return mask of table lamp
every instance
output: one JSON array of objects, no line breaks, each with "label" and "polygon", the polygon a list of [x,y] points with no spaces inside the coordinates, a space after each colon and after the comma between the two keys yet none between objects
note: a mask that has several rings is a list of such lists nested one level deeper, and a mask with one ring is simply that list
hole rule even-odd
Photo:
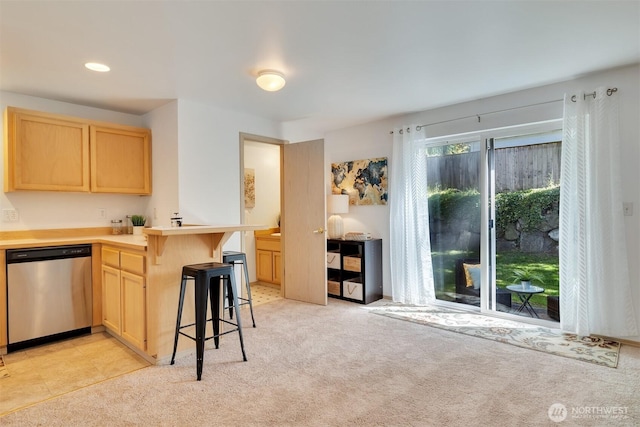
[{"label": "table lamp", "polygon": [[328,237],[331,239],[342,239],[344,234],[343,225],[343,221],[339,214],[348,213],[349,203],[349,195],[339,195],[333,194],[328,197],[328,212],[332,214],[328,220]]}]

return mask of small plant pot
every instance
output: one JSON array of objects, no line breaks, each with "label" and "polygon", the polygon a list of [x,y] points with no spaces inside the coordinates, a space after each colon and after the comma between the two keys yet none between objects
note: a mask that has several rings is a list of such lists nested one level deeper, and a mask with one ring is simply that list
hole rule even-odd
[{"label": "small plant pot", "polygon": [[138,235],[138,236],[142,235],[142,231],[144,227],[145,226],[133,226],[133,235]]},{"label": "small plant pot", "polygon": [[531,287],[531,281],[521,281],[522,290],[523,289],[527,289]]}]

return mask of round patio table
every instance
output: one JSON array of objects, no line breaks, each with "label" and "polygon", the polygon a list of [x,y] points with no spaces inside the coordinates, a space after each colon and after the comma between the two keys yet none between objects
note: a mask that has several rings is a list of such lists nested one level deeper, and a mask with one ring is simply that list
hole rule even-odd
[{"label": "round patio table", "polygon": [[525,308],[530,315],[539,318],[539,317],[530,303],[530,298],[535,294],[543,293],[545,290],[543,288],[531,285],[527,286],[523,286],[520,284],[514,284],[506,286],[509,291],[516,294],[519,298],[522,304],[516,311],[517,313],[522,312]]}]

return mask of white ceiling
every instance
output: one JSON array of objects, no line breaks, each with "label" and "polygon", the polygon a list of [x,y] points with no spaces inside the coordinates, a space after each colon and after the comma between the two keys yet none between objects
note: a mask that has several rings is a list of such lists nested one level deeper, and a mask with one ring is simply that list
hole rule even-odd
[{"label": "white ceiling", "polygon": [[[296,121],[322,132],[394,115],[413,112],[565,80],[594,71],[640,62],[640,1],[175,1],[14,1],[0,0],[0,90],[138,114],[145,113],[173,99],[184,98],[283,122]],[[258,70],[266,68],[280,69],[287,77],[287,85],[278,93],[260,91],[254,80]],[[112,72],[100,74],[87,71],[82,65],[90,60],[110,64]]]}]

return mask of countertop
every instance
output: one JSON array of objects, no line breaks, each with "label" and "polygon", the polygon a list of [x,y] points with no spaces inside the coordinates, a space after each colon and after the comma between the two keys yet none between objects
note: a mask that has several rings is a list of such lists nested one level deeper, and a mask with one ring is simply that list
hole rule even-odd
[{"label": "countertop", "polygon": [[79,244],[91,244],[95,243],[108,244],[112,244],[136,250],[146,250],[148,245],[148,237],[198,234],[231,233],[239,231],[250,231],[268,228],[263,225],[241,224],[225,224],[223,225],[187,225],[180,227],[152,227],[144,228],[141,236],[128,234],[120,235],[108,235],[110,234],[67,237],[62,236],[33,238],[4,239],[0,240],[0,249],[14,249]]},{"label": "countertop", "polygon": [[22,239],[9,239],[0,241],[0,249],[12,249],[63,245],[100,243],[105,244],[114,244],[139,250],[146,250],[147,244],[146,236],[136,236],[128,235],[99,235],[93,236],[71,237],[36,238]]},{"label": "countertop", "polygon": [[219,233],[243,231],[247,231],[260,230],[268,227],[264,225],[244,224],[228,224],[224,225],[186,225],[179,227],[151,227],[143,229],[142,232],[147,235],[154,236],[166,236],[192,234],[204,234]]}]

